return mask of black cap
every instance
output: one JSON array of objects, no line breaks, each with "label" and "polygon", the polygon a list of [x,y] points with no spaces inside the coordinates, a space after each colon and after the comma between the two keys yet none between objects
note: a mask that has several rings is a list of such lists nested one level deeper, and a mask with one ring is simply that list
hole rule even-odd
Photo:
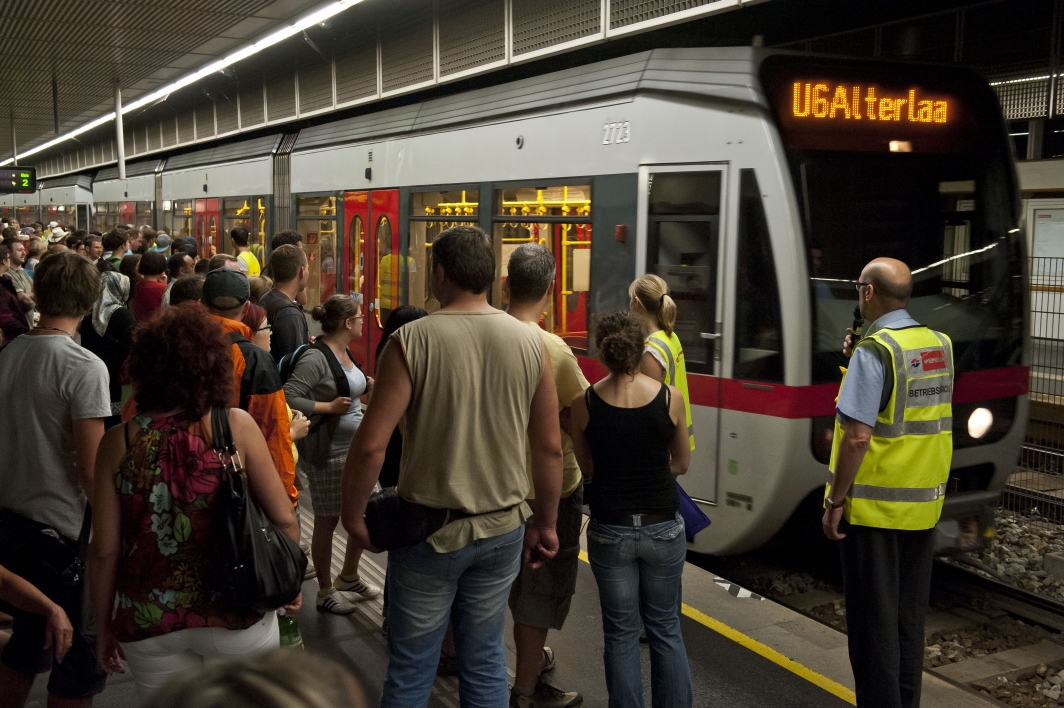
[{"label": "black cap", "polygon": [[208,307],[218,310],[231,310],[241,306],[250,299],[250,289],[247,277],[239,271],[228,267],[223,267],[207,273],[202,292],[202,300]]}]

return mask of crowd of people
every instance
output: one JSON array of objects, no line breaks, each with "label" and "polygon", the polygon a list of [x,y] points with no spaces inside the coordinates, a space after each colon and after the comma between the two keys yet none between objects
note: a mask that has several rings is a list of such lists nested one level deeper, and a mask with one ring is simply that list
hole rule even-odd
[{"label": "crowd of people", "polygon": [[[530,243],[514,250],[507,265],[508,311],[487,302],[497,266],[489,235],[474,227],[449,228],[433,243],[431,280],[438,311],[397,306],[384,324],[374,373],[365,371],[347,347],[365,331],[359,295],[334,295],[309,312],[322,332],[312,339],[303,307],[310,268],[298,232],[280,232],[272,239],[269,262],[259,265],[242,227],[230,233],[235,252],[201,259],[193,240],[144,229],[88,234],[49,224],[46,254],[26,244],[40,236],[15,224],[5,228],[0,253],[1,398],[0,450],[7,467],[0,492],[0,607],[14,616],[0,665],[9,705],[23,705],[35,675],[51,668],[48,690],[58,705],[89,705],[111,673],[129,670],[140,696],[195,704],[194,691],[222,691],[238,680],[212,668],[219,657],[259,656],[266,663],[279,642],[277,613],[251,610],[221,593],[218,488],[225,468],[213,445],[212,416],[225,409],[252,498],[278,530],[299,543],[300,517],[314,510],[311,556],[318,611],[344,614],[383,592],[358,574],[362,553],[378,551],[365,516],[375,490],[392,487],[407,509],[428,519],[421,539],[389,549],[385,594],[388,664],[381,706],[426,706],[437,667],[450,661],[470,705],[573,708],[584,700],[543,680],[557,660],[546,639],[564,626],[575,590],[584,504],[589,504],[588,554],[602,604],[605,674],[611,706],[642,706],[639,634],[649,641],[654,706],[691,706],[691,679],[679,621],[685,536],[675,476],[686,473],[694,443],[672,301],[661,278],[646,275],[633,284],[630,309],[599,315],[592,337],[608,376],[590,387],[568,345],[541,326],[558,270],[550,250]],[[508,686],[503,634],[507,606],[514,616],[515,684]],[[341,521],[350,539],[339,575],[332,572],[333,535]],[[231,672],[270,681],[252,662]],[[299,610],[303,596],[279,611]]]}]

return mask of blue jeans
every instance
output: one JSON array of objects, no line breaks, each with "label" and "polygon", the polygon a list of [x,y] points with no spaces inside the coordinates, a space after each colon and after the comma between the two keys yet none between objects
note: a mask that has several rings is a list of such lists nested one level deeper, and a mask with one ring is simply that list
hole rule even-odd
[{"label": "blue jeans", "polygon": [[680,626],[680,615],[682,598],[681,579],[685,561],[686,545],[683,520],[678,519],[640,528],[592,523],[587,532],[588,557],[598,585],[605,643],[604,662],[610,708],[640,708],[644,705],[639,642],[641,623],[645,626],[651,654],[652,704],[654,708],[689,708],[693,701],[690,670]]},{"label": "blue jeans", "polygon": [[427,705],[448,620],[452,620],[457,654],[461,708],[497,708],[508,704],[509,694],[503,634],[508,595],[520,566],[524,526],[503,535],[480,540],[451,553],[436,553],[427,542],[389,552],[387,581],[389,592],[388,625],[388,669],[380,704],[382,708],[414,708]]}]

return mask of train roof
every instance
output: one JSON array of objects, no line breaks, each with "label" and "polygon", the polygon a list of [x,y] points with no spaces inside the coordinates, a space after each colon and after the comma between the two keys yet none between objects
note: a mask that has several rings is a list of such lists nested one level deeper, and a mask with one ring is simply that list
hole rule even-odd
[{"label": "train roof", "polygon": [[576,105],[618,100],[630,100],[640,93],[663,93],[715,98],[767,107],[767,102],[761,90],[758,68],[762,59],[774,51],[748,47],[656,49],[508,83],[327,123],[302,130],[293,149],[299,151],[398,135],[417,133],[464,124],[504,119],[512,116],[553,111]]}]

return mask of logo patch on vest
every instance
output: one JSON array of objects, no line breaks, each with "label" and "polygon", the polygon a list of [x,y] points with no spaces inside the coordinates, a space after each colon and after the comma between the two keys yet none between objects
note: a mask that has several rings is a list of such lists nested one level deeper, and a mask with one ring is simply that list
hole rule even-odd
[{"label": "logo patch on vest", "polygon": [[904,352],[909,377],[917,377],[921,375],[948,371],[948,366],[945,351],[942,347],[935,347],[926,349],[912,350]]}]

